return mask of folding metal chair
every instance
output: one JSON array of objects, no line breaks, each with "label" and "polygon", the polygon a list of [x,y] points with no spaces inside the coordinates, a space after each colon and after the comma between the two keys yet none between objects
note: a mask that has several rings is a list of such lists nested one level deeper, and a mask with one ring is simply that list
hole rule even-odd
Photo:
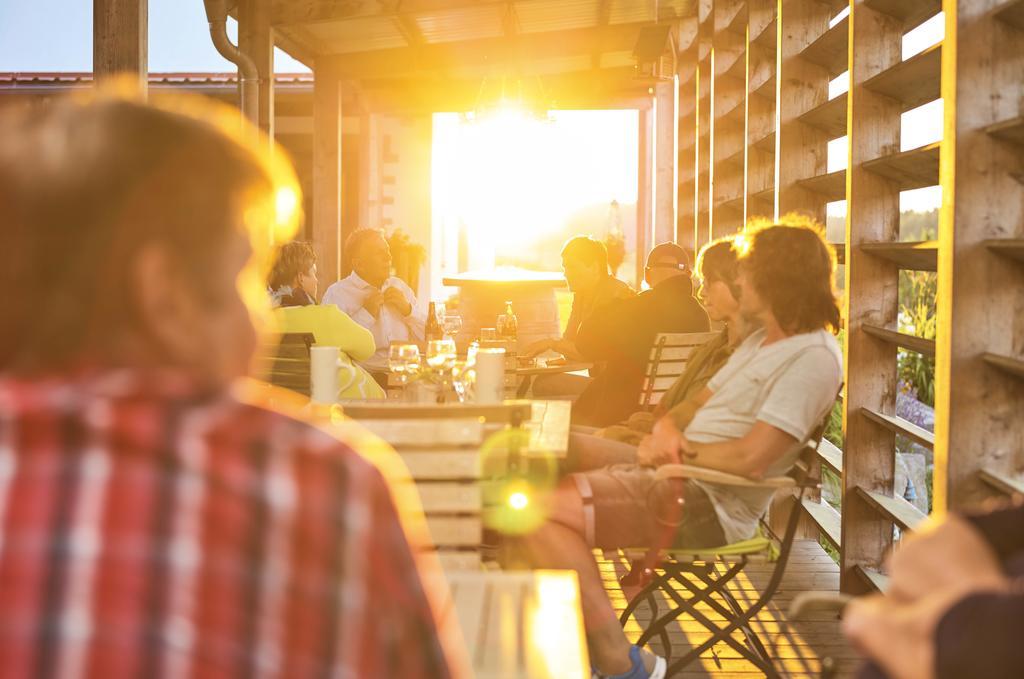
[{"label": "folding metal chair", "polygon": [[[667,676],[673,676],[720,642],[725,643],[770,677],[779,677],[767,648],[751,625],[751,621],[773,598],[781,581],[792,549],[800,518],[799,505],[807,488],[818,488],[818,482],[809,478],[813,461],[827,422],[827,416],[809,440],[815,443],[806,445],[789,475],[756,481],[718,471],[686,465],[666,465],[658,469],[658,480],[677,479],[701,480],[718,484],[792,491],[795,498],[794,508],[787,520],[781,542],[773,540],[763,518],[759,537],[715,548],[692,550],[674,548],[662,549],[654,560],[649,553],[642,560],[638,560],[644,550],[625,550],[627,557],[633,559],[633,569],[622,579],[635,578],[637,568],[645,569],[639,577],[647,583],[630,601],[619,618],[623,627],[642,603],[651,606],[652,618],[636,643],[642,647],[657,636],[669,662]],[[754,602],[740,602],[728,588],[749,563],[773,563],[774,567],[766,587]],[[683,616],[689,616],[711,632],[711,637],[674,661],[667,627]],[[697,607],[703,603],[724,618],[724,623],[715,622]],[[672,603],[663,614],[658,605],[658,592],[664,593]],[[743,642],[732,636],[737,630],[743,633]]]}]

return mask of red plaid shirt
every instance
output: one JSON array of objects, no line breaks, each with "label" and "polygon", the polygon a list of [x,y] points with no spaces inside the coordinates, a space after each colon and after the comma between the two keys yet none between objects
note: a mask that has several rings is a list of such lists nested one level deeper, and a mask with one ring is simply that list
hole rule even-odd
[{"label": "red plaid shirt", "polygon": [[202,395],[175,377],[120,372],[78,381],[0,379],[0,677],[207,677],[232,676],[445,677],[451,675],[430,608],[386,484],[378,471],[335,437],[286,416],[239,402],[223,393]]}]

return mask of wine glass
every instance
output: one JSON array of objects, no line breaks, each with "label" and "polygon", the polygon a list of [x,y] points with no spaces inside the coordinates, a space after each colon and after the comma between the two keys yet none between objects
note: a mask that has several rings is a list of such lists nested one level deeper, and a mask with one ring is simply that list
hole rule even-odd
[{"label": "wine glass", "polygon": [[399,344],[397,347],[398,362],[403,366],[402,372],[404,381],[403,384],[407,382],[409,377],[415,377],[418,373],[420,369],[421,358],[418,345],[413,344]]},{"label": "wine glass", "polygon": [[461,330],[462,328],[462,318],[457,315],[445,315],[443,319],[443,329],[446,337],[454,339]]},{"label": "wine glass", "polygon": [[406,361],[403,355],[403,345],[399,344],[393,344],[389,347],[388,360],[388,367],[391,373],[395,374],[400,385],[405,385],[407,382],[406,365]]},{"label": "wine glass", "polygon": [[439,372],[445,369],[450,369],[454,363],[456,356],[456,348],[454,340],[450,339],[444,339],[440,340],[433,340],[428,343],[427,352],[427,363],[430,368]]}]

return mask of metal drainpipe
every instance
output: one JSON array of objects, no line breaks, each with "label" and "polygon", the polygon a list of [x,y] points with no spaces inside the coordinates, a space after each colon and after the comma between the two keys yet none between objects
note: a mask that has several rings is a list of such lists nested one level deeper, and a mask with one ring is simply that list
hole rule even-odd
[{"label": "metal drainpipe", "polygon": [[240,91],[240,105],[243,115],[255,124],[258,124],[259,110],[258,92],[259,88],[259,75],[255,62],[230,41],[226,29],[228,10],[228,0],[204,0],[212,41],[216,49],[222,56],[236,65],[239,73]]}]

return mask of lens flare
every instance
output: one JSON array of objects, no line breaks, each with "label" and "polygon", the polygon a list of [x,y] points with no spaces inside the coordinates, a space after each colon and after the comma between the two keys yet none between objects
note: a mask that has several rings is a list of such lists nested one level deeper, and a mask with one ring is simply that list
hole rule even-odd
[{"label": "lens flare", "polygon": [[526,508],[529,503],[529,498],[524,492],[513,492],[508,499],[508,503],[511,508],[515,510],[521,510]]}]

